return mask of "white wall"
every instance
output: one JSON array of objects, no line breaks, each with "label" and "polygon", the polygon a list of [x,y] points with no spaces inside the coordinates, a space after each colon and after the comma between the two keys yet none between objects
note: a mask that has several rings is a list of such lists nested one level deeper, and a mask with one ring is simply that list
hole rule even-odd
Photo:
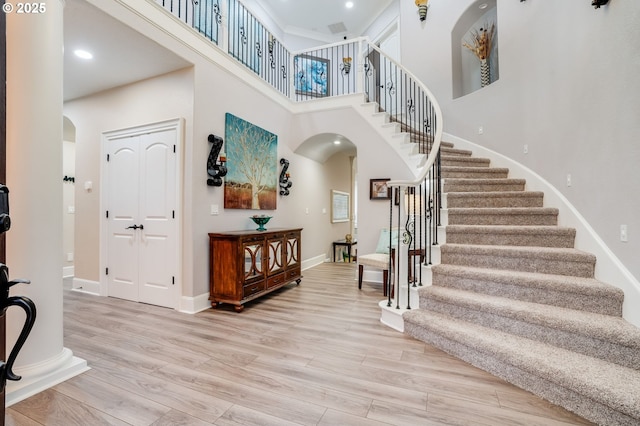
[{"label": "white wall", "polygon": [[[554,2],[497,0],[498,25],[500,33],[500,81],[461,98],[452,99],[451,30],[462,13],[475,2],[468,0],[452,2],[432,0],[430,4],[429,14],[424,26],[417,19],[413,2],[401,3],[402,53],[403,63],[428,85],[439,101],[444,114],[445,131],[490,148],[525,165],[556,186],[587,220],[608,246],[636,278],[640,278],[640,264],[637,259],[640,248],[640,192],[637,187],[640,180],[640,145],[637,140],[640,133],[640,78],[640,45],[636,42],[640,37],[640,2],[611,2],[597,11],[585,0]],[[628,242],[620,242],[620,224],[628,225]],[[571,174],[572,186],[566,184],[567,174]],[[484,134],[478,135],[478,126],[483,126]],[[528,145],[528,154],[524,154],[524,145]]]},{"label": "white wall", "polygon": [[370,26],[366,30],[363,36],[369,37],[373,42],[377,41],[392,25],[394,25],[400,14],[400,0],[394,0]]}]

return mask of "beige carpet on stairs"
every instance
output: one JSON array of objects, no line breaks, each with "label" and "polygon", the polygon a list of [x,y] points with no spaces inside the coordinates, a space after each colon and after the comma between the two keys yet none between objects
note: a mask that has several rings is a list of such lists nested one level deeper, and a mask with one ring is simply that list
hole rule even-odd
[{"label": "beige carpet on stairs", "polygon": [[441,264],[432,266],[432,286],[420,288],[420,308],[404,313],[405,333],[431,344],[596,423],[604,425],[640,425],[640,330],[621,318],[623,296],[622,290],[594,278],[596,257],[574,248],[575,230],[557,226],[558,209],[543,204],[544,193],[526,191],[526,181],[508,177],[508,168],[491,168],[489,159],[475,158],[472,153],[446,144],[442,150],[442,167],[446,220],[446,243],[441,246]]}]

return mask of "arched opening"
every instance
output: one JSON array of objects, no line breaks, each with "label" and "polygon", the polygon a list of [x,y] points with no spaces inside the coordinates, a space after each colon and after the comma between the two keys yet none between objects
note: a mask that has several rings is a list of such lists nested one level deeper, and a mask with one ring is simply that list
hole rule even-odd
[{"label": "arched opening", "polygon": [[[348,234],[357,242],[357,213],[358,209],[357,202],[357,152],[356,145],[343,135],[332,133],[322,133],[313,136],[304,141],[294,152],[321,164],[314,185],[319,188],[319,195],[325,199],[322,205],[332,206],[331,198],[334,191],[344,194],[348,194],[349,209],[349,216],[348,220],[333,221],[331,211],[327,211],[328,231],[322,236],[324,244],[331,260],[341,262],[350,258],[342,255],[345,250],[345,246],[340,246],[339,251],[334,251],[334,242],[344,240]],[[305,205],[314,205],[311,199],[299,201]],[[355,245],[352,252],[355,256]],[[307,197],[314,197],[311,193]]]},{"label": "arched opening", "polygon": [[[477,0],[462,14],[454,26],[451,34],[452,40],[452,65],[453,99],[461,97],[480,89],[498,80],[499,76],[497,7],[496,0]],[[491,42],[490,53],[485,61],[481,60],[475,51],[464,46],[465,43],[476,48],[476,39],[490,36]]]}]

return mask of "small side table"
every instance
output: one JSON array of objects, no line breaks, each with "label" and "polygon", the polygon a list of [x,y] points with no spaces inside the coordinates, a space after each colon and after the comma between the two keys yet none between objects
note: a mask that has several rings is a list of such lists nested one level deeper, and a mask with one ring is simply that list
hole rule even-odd
[{"label": "small side table", "polygon": [[333,262],[336,262],[336,249],[338,246],[342,246],[347,248],[349,263],[350,263],[352,258],[351,253],[352,246],[355,246],[357,243],[357,241],[353,241],[349,242],[343,239],[343,240],[334,241],[332,244],[333,244]]}]

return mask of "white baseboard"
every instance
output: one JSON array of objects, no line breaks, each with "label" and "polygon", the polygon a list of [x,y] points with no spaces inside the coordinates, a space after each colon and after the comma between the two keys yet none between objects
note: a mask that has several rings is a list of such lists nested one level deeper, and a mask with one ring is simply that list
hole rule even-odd
[{"label": "white baseboard", "polygon": [[72,290],[91,294],[96,295],[100,295],[100,282],[76,278],[74,277],[72,284]]},{"label": "white baseboard", "polygon": [[75,274],[74,270],[74,266],[65,266],[67,267],[63,267],[62,273],[62,277],[65,278],[69,278],[74,276]]},{"label": "white baseboard", "polygon": [[34,395],[86,371],[90,369],[85,360],[74,356],[71,350],[64,348],[58,356],[39,364],[15,369],[16,374],[22,376],[22,380],[8,382],[6,388],[6,406],[8,407],[22,400]]},{"label": "white baseboard", "polygon": [[304,270],[308,269],[326,262],[328,260],[327,259],[326,255],[319,255],[312,258],[305,260],[303,260],[301,269]]},{"label": "white baseboard", "polygon": [[180,299],[180,305],[178,309],[181,312],[190,314],[194,314],[211,308],[211,303],[209,300],[209,293],[207,292],[194,297],[186,296],[182,296]]}]

